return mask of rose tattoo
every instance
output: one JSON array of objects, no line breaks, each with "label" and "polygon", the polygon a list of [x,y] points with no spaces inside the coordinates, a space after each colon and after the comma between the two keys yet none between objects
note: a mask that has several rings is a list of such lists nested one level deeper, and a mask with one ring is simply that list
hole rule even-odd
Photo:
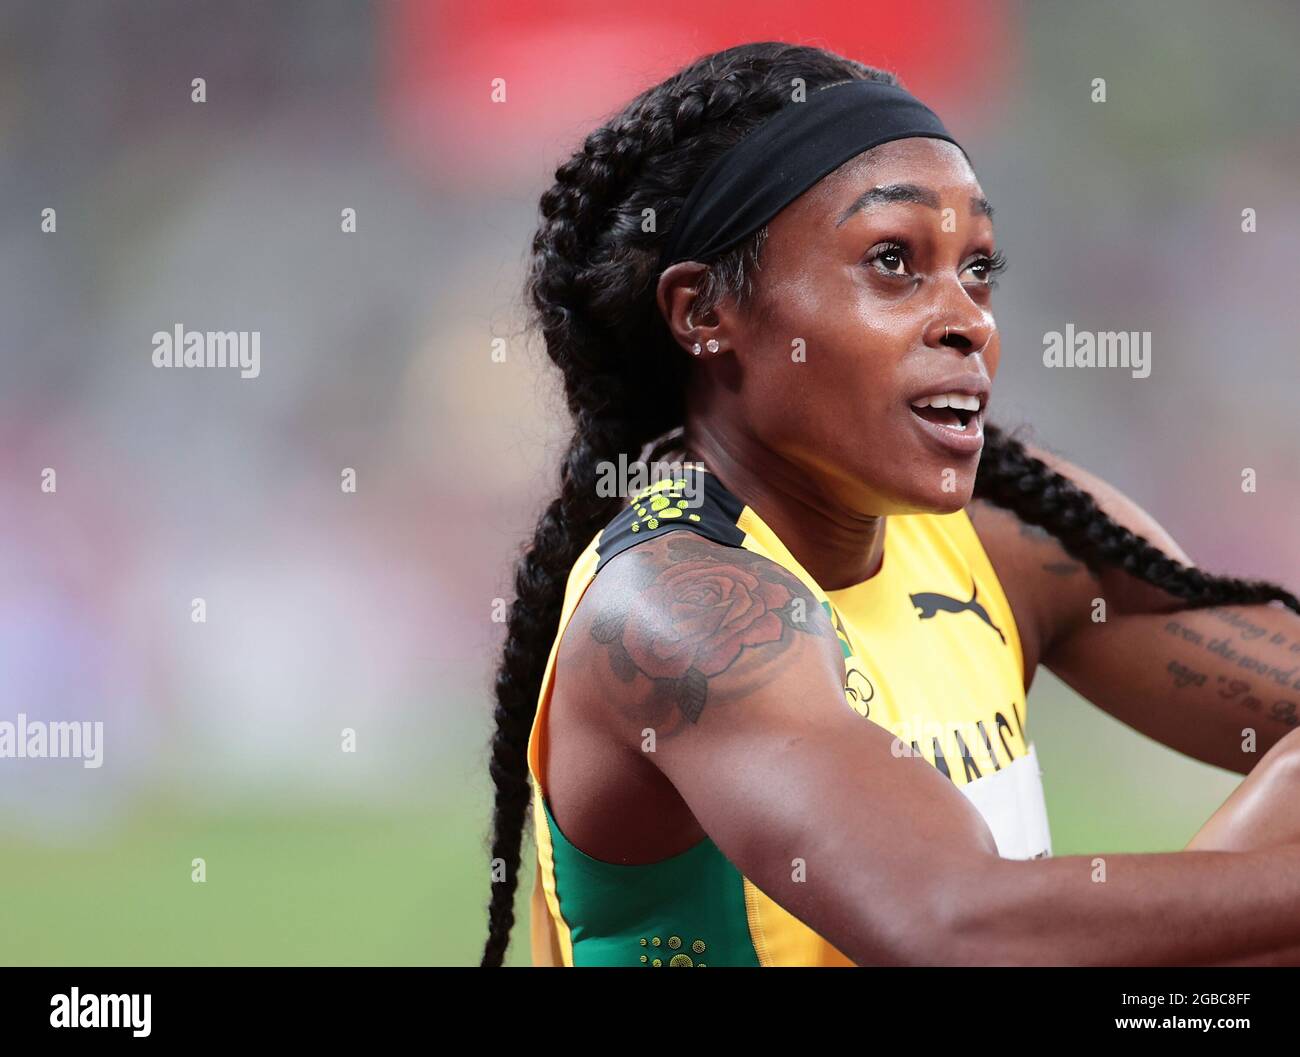
[{"label": "rose tattoo", "polygon": [[[660,688],[690,722],[696,722],[704,707],[709,679],[728,669],[746,649],[781,640],[787,629],[810,631],[806,619],[796,620],[791,610],[796,594],[787,583],[765,577],[765,562],[753,561],[750,552],[740,551],[734,556],[713,556],[696,547],[678,548],[670,557],[679,558],[656,572],[643,589],[644,604],[633,613],[597,620],[592,629],[593,638],[610,647],[614,670],[627,682],[639,672],[660,683]],[[811,599],[805,598],[801,604],[808,608]]]}]

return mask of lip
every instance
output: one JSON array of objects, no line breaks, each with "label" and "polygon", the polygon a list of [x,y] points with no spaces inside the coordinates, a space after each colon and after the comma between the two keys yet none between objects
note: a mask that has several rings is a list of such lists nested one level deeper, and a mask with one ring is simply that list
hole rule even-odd
[{"label": "lip", "polygon": [[924,396],[934,396],[950,392],[979,397],[981,404],[981,416],[986,409],[991,386],[989,380],[982,375],[966,373],[927,384],[926,388],[918,390],[907,397],[908,404]]},{"label": "lip", "polygon": [[[929,421],[916,414],[908,402],[908,415],[919,431],[946,453],[964,456],[969,456],[979,454],[984,444],[983,420],[985,412],[983,408],[972,417],[967,431],[959,433],[947,427]],[[936,390],[936,392],[960,392],[960,389]]]},{"label": "lip", "polygon": [[[984,446],[983,422],[986,414],[991,386],[989,379],[981,374],[967,372],[930,383],[908,396],[906,402],[909,417],[926,439],[949,455],[968,456],[977,455]],[[930,422],[915,413],[911,403],[924,396],[933,396],[946,393],[955,393],[978,397],[981,409],[972,417],[968,431],[958,433],[944,426]]]}]

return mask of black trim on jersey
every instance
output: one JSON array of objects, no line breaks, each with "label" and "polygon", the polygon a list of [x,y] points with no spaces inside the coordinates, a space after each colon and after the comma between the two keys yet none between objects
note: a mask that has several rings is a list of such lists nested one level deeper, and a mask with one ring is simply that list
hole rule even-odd
[{"label": "black trim on jersey", "polygon": [[[683,470],[680,478],[688,481],[687,489],[648,490],[633,497],[631,505],[620,512],[601,533],[597,545],[598,562],[595,572],[599,572],[610,559],[638,544],[676,530],[687,530],[724,545],[740,547],[746,534],[736,525],[745,505],[723,486],[713,473],[692,467]],[[647,504],[657,496],[664,496],[673,507],[682,511],[682,515],[670,518],[657,517]],[[686,490],[697,497],[693,502],[682,497]]]}]

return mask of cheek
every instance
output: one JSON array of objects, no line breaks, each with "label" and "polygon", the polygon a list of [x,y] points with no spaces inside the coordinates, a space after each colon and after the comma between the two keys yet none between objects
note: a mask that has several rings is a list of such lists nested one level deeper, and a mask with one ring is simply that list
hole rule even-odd
[{"label": "cheek", "polygon": [[901,399],[901,374],[910,349],[916,345],[913,321],[906,313],[884,307],[865,298],[856,302],[846,311],[841,311],[838,325],[832,338],[834,358],[841,398],[855,401],[864,411],[876,415],[883,414]]},{"label": "cheek", "polygon": [[878,437],[887,424],[886,417],[900,399],[898,376],[901,362],[914,342],[915,321],[900,307],[883,303],[866,289],[861,276],[847,268],[770,277],[770,299],[746,368],[752,395],[760,398],[751,404],[755,426],[771,441],[784,436],[816,449],[838,454],[844,444],[861,451],[864,440]]},{"label": "cheek", "polygon": [[1000,335],[995,332],[988,345],[985,351],[985,362],[991,379],[996,376],[1000,361]]},{"label": "cheek", "polygon": [[904,307],[881,300],[869,290],[860,271],[844,266],[783,283],[782,298],[770,334],[787,336],[785,351],[788,357],[794,337],[802,338],[809,365],[820,365],[826,373],[840,376],[840,383],[850,391],[879,393],[910,346],[916,324]]}]

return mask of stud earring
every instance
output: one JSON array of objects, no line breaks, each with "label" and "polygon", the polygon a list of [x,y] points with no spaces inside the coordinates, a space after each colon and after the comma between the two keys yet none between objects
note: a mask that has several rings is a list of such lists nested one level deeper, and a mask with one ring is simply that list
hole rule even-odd
[{"label": "stud earring", "polygon": [[709,339],[706,343],[706,347],[710,353],[715,353],[719,351],[720,345],[719,341],[716,339]]},{"label": "stud earring", "polygon": [[701,351],[701,347],[700,343],[696,342],[693,347],[693,355],[700,355]]}]

